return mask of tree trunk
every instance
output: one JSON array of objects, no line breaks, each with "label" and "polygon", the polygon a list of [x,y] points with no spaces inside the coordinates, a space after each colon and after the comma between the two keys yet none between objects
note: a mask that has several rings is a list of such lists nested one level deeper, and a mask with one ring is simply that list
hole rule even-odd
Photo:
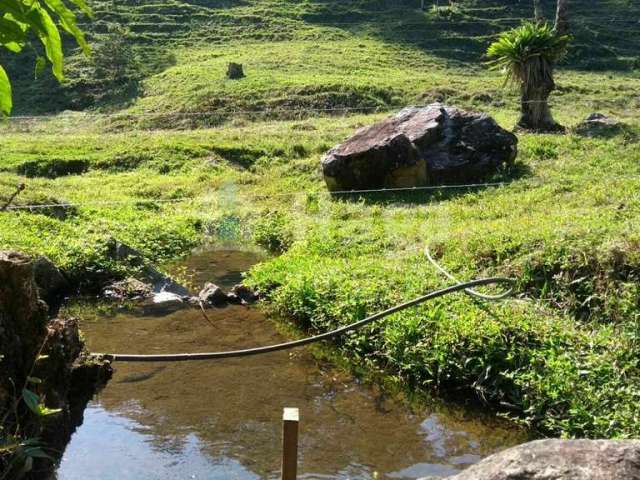
[{"label": "tree trunk", "polygon": [[569,20],[569,0],[558,0],[557,7],[555,25],[555,30],[558,35],[566,35],[570,33]]},{"label": "tree trunk", "polygon": [[535,87],[528,86],[524,85],[521,89],[521,116],[518,122],[517,126],[523,129],[542,132],[551,132],[564,131],[564,127],[557,123],[553,118],[548,103],[548,99],[551,93],[555,88],[555,84],[551,78],[545,83]]},{"label": "tree trunk", "polygon": [[542,5],[541,0],[535,0],[533,1],[534,5],[534,13],[535,21],[538,23],[544,23],[545,19],[544,17],[544,13]]}]

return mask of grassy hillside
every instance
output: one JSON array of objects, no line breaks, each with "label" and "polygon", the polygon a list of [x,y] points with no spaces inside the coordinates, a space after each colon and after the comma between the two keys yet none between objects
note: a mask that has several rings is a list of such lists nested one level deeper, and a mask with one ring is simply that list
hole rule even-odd
[{"label": "grassy hillside", "polygon": [[[59,89],[47,74],[34,83],[32,62],[23,60],[9,69],[18,84],[17,112],[25,114],[83,108],[112,109],[132,105],[135,111],[170,112],[208,112],[212,110],[263,110],[284,104],[318,108],[394,106],[414,101],[428,90],[442,86],[443,77],[476,76],[473,69],[481,69],[481,57],[496,34],[532,15],[529,1],[459,1],[454,5],[420,11],[416,0],[303,1],[282,0],[220,1],[93,0],[96,18],[85,26],[101,60],[100,52],[106,51],[106,68],[125,62],[132,78],[125,86],[108,80],[79,55],[72,55],[67,67],[68,85]],[[637,29],[640,5],[634,0],[609,0],[596,3],[582,0],[572,3],[574,43],[566,65],[579,70],[611,70],[628,72],[640,67],[640,40]],[[224,81],[227,61],[243,62],[249,74],[243,82]],[[544,2],[548,16],[553,17],[553,1]],[[126,47],[118,46],[116,38],[124,38]],[[114,33],[114,25],[123,28]]]},{"label": "grassy hillside", "polygon": [[[416,11],[414,2],[368,1],[172,1],[93,2],[98,16],[89,28],[96,43],[118,21],[130,30],[120,48],[139,59],[127,67],[133,83],[103,82],[119,91],[117,96],[97,87],[94,71],[75,57],[70,61],[70,84],[60,90],[42,90],[40,83],[18,85],[22,113],[54,111],[82,104],[93,110],[37,119],[14,119],[1,127],[0,198],[7,198],[21,181],[28,186],[15,203],[26,208],[0,213],[0,246],[50,256],[78,285],[93,286],[106,278],[131,273],[132,266],[109,260],[106,253],[113,237],[130,244],[155,262],[166,262],[205,242],[254,242],[283,254],[253,269],[248,280],[268,293],[269,305],[305,330],[325,330],[447,283],[425,259],[422,248],[428,244],[443,264],[461,278],[500,274],[518,278],[518,299],[501,305],[480,305],[461,295],[398,315],[338,345],[358,364],[388,373],[404,385],[457,397],[478,399],[546,434],[597,437],[639,436],[640,340],[640,158],[637,151],[640,134],[640,74],[637,68],[640,34],[629,19],[638,19],[640,4],[634,1],[574,2],[576,38],[571,56],[558,75],[552,100],[555,117],[570,128],[596,109],[626,122],[620,133],[604,138],[519,133],[520,151],[515,167],[495,177],[504,187],[331,198],[326,194],[319,167],[320,155],[359,128],[406,104],[440,100],[489,112],[507,129],[518,119],[516,94],[502,88],[501,76],[482,67],[481,54],[495,33],[529,15],[528,2],[467,1],[425,12]],[[234,82],[223,78],[228,61],[243,62],[248,77]]]}]

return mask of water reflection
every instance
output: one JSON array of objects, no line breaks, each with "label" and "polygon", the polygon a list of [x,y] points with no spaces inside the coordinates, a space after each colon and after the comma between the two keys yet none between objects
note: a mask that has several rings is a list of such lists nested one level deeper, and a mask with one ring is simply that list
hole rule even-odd
[{"label": "water reflection", "polygon": [[[282,407],[299,407],[301,415],[300,463],[301,479],[413,479],[430,475],[442,476],[452,474],[486,455],[522,440],[520,433],[463,411],[440,412],[416,411],[384,395],[376,387],[360,384],[348,375],[316,362],[306,350],[297,350],[241,359],[165,364],[117,364],[113,380],[87,410],[84,423],[68,447],[58,473],[59,480],[94,478],[107,479],[241,478],[278,478]],[[167,353],[224,350],[276,343],[284,339],[257,309],[231,306],[207,312],[211,323],[204,320],[199,309],[188,309],[145,316],[138,312],[124,312],[84,322],[83,329],[91,350],[127,353]],[[246,269],[256,258],[227,252],[224,257],[209,258],[216,253],[203,253],[186,262],[194,282],[206,281],[213,264],[216,278],[238,279],[235,270]]]}]

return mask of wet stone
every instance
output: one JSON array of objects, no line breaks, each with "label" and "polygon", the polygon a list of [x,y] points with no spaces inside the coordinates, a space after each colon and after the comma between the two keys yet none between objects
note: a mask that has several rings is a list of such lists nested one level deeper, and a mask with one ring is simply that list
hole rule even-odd
[{"label": "wet stone", "polygon": [[226,293],[218,286],[212,283],[206,283],[204,287],[199,294],[198,297],[201,302],[206,305],[221,306],[228,302],[228,298]]},{"label": "wet stone", "polygon": [[246,286],[242,284],[235,284],[231,289],[228,295],[229,301],[233,303],[238,303],[247,304],[254,303],[259,300],[259,296],[257,292]]},{"label": "wet stone", "polygon": [[112,283],[103,289],[103,296],[109,299],[118,300],[132,300],[149,298],[153,296],[153,287],[150,285],[133,278],[128,278],[124,280]]}]

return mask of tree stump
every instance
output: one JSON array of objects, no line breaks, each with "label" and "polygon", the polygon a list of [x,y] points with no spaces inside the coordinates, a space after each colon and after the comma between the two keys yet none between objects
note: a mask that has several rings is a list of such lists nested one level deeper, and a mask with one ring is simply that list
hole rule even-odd
[{"label": "tree stump", "polygon": [[227,77],[230,79],[240,79],[245,77],[245,75],[243,71],[243,66],[244,65],[232,62],[228,64]]}]

